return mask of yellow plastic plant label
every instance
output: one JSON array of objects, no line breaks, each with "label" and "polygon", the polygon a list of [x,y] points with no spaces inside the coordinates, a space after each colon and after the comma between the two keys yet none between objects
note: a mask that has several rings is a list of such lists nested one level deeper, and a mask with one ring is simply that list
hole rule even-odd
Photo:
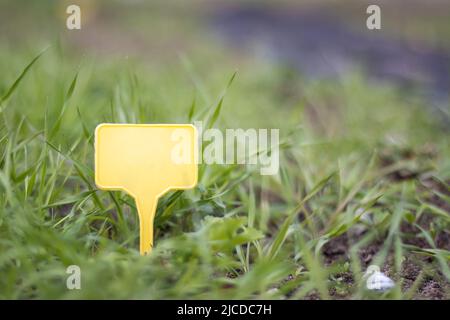
[{"label": "yellow plastic plant label", "polygon": [[197,130],[193,125],[157,124],[109,124],[105,123],[97,126],[95,133],[95,178],[97,186],[101,189],[110,190],[123,190],[132,196],[135,200],[139,216],[140,226],[140,251],[142,255],[150,252],[153,246],[153,223],[159,197],[171,190],[193,188],[197,183],[198,171],[196,159],[197,155]]}]

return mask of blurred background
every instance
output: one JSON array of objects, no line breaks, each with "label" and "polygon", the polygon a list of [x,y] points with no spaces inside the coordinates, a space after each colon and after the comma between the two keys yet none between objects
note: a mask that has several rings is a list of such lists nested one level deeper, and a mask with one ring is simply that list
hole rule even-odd
[{"label": "blurred background", "polygon": [[[24,1],[2,0],[0,17],[1,47],[14,48],[39,44],[43,46],[54,41],[65,45],[72,54],[86,54],[132,56],[162,63],[171,63],[181,55],[210,54],[219,50],[232,57],[237,67],[245,59],[257,59],[291,68],[308,77],[321,77],[336,76],[359,67],[375,79],[390,80],[407,89],[415,86],[439,100],[447,97],[450,84],[449,68],[450,26],[450,2],[443,0],[421,1],[417,0],[365,1],[305,1],[301,0],[261,1],[145,1],[141,0],[117,1],[82,0],[64,1]],[[65,28],[66,9],[69,4],[78,4],[82,11],[82,29],[70,31]],[[366,25],[366,9],[371,3],[381,6],[382,20],[382,30],[367,30]]]},{"label": "blurred background", "polygon": [[[233,70],[257,61],[262,65],[273,65],[287,73],[293,73],[311,80],[329,78],[338,81],[344,74],[359,72],[375,83],[382,81],[415,96],[425,97],[434,111],[448,121],[448,96],[450,84],[450,2],[444,0],[336,1],[311,1],[295,0],[267,1],[209,1],[203,0],[181,1],[138,0],[120,1],[81,0],[65,1],[24,1],[2,0],[0,13],[1,49],[34,48],[57,44],[73,56],[94,55],[98,57],[111,56],[122,58],[135,58],[155,64],[179,64],[184,58],[195,60],[197,56],[208,65],[221,64]],[[71,4],[80,5],[82,13],[82,30],[66,30],[66,7]],[[381,30],[370,30],[366,28],[367,8],[371,3],[381,6]]]},{"label": "blurred background", "polygon": [[[324,0],[236,1],[193,0],[189,1],[97,0],[50,1],[0,0],[0,298],[238,298],[364,298],[361,272],[374,262],[399,284],[390,297],[444,299],[450,297],[450,235],[449,231],[450,135],[449,99],[450,77],[450,0],[328,1]],[[160,201],[155,222],[156,253],[141,259],[138,253],[138,224],[133,199],[123,193],[98,190],[93,180],[94,128],[101,122],[152,123],[186,123],[206,119],[211,126],[222,128],[280,128],[280,172],[273,176],[260,176],[252,167],[200,165],[198,187],[191,191],[170,193]],[[66,291],[66,265],[79,264],[83,270],[83,291]],[[381,30],[366,29],[367,8],[371,3],[381,6]],[[81,6],[81,30],[66,29],[67,6],[73,4]]]},{"label": "blurred background", "polygon": [[[257,64],[259,68],[276,68],[289,83],[291,77],[302,77],[307,80],[328,79],[337,82],[345,75],[356,71],[375,84],[393,85],[398,90],[405,92],[409,98],[425,98],[432,111],[448,126],[448,98],[450,83],[450,3],[444,0],[336,1],[305,1],[301,0],[261,1],[209,1],[203,0],[181,1],[138,0],[120,1],[81,0],[65,1],[24,1],[2,0],[0,14],[0,48],[3,52],[28,49],[32,52],[49,45],[60,48],[65,54],[80,58],[88,56],[133,59],[150,64],[188,68],[186,61],[194,62],[200,77],[203,64],[210,70],[218,65],[231,71]],[[71,3],[81,6],[82,30],[66,30],[66,9]],[[374,3],[381,7],[381,30],[370,30],[366,28],[367,6]],[[285,98],[297,93],[287,91],[279,93]]]}]

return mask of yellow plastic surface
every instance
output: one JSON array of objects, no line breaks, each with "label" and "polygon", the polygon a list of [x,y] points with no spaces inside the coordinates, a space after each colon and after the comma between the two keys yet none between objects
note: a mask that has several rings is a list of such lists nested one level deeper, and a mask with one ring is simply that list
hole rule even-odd
[{"label": "yellow plastic surface", "polygon": [[153,124],[109,124],[105,123],[97,126],[95,133],[95,178],[97,186],[101,189],[110,190],[122,190],[134,197],[138,211],[140,224],[140,251],[142,255],[149,253],[153,246],[153,223],[159,197],[172,189],[186,189],[194,187],[197,183],[198,170],[196,161],[197,153],[197,130],[193,125]]}]

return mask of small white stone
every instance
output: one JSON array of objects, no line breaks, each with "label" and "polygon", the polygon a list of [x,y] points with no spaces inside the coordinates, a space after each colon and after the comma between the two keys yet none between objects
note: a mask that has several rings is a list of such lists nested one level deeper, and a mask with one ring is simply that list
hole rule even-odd
[{"label": "small white stone", "polygon": [[381,272],[379,267],[375,265],[371,265],[371,267],[370,265],[366,271],[365,276],[366,277],[367,277],[366,281],[366,285],[367,289],[377,291],[386,291],[394,287],[395,285],[394,281],[387,276],[383,273]]},{"label": "small white stone", "polygon": [[362,208],[358,208],[355,212],[355,216],[360,216],[360,221],[370,224],[372,224],[373,223],[372,214],[364,209]]}]

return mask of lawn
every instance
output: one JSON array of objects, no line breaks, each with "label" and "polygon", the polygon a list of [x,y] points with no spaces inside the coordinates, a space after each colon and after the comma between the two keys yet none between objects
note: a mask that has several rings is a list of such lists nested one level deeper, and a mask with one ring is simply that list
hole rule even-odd
[{"label": "lawn", "polygon": [[[230,55],[226,48],[214,43],[206,54],[201,45],[185,54],[154,58],[133,55],[86,53],[58,39],[51,38],[16,46],[3,42],[0,49],[0,298],[5,299],[400,299],[450,299],[450,137],[448,128],[430,109],[426,99],[390,85],[369,81],[363,71],[350,73],[339,79],[312,80],[286,68],[260,60]],[[149,256],[139,255],[139,226],[134,200],[123,192],[98,190],[94,181],[94,129],[100,123],[191,123],[200,119],[217,128],[280,128],[280,169],[277,175],[263,176],[253,165],[199,165],[199,184],[192,190],[170,192],[159,201],[155,223],[155,247]],[[365,269],[374,263],[397,284],[391,291],[373,292],[366,289]],[[81,290],[68,290],[66,267],[77,264],[81,270]]]}]

